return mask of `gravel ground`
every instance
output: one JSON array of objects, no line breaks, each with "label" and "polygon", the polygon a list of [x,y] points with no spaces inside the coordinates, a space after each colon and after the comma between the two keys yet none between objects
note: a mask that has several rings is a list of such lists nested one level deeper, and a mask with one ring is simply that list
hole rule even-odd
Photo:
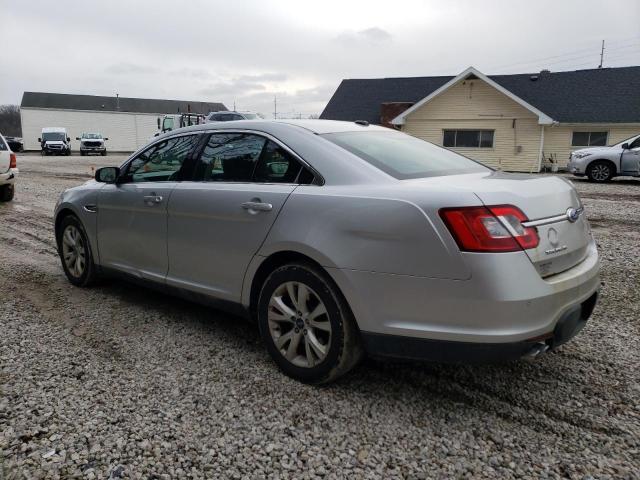
[{"label": "gravel ground", "polygon": [[52,232],[52,210],[59,191],[84,181],[96,165],[119,164],[123,157],[18,157],[20,172],[15,201],[0,208],[0,478],[496,478],[640,478],[640,290],[640,181],[622,179],[603,186],[576,180],[602,254],[603,297],[586,329],[571,343],[538,359],[486,366],[449,366],[436,364],[384,363],[368,360],[336,384],[321,389],[300,384],[279,373],[258,340],[253,328],[241,319],[118,281],[106,281],[93,289],[75,289],[65,279],[56,254]]}]

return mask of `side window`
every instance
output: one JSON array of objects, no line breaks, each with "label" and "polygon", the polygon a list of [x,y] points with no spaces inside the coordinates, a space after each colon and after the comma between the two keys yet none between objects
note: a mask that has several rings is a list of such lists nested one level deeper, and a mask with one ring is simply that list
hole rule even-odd
[{"label": "side window", "polygon": [[0,151],[4,151],[8,150],[8,148],[1,136],[0,138]]},{"label": "side window", "polygon": [[134,182],[163,181],[169,181],[174,180],[184,161],[197,141],[197,135],[189,135],[171,138],[156,144],[139,155],[129,164],[126,175],[127,181]]},{"label": "side window", "polygon": [[275,183],[295,183],[302,168],[301,164],[288,152],[272,141],[268,141],[256,168],[254,178],[254,182]]},{"label": "side window", "polygon": [[630,149],[634,149],[640,147],[640,137],[638,137],[631,143],[630,143],[629,147]]},{"label": "side window", "polygon": [[264,147],[266,139],[257,135],[233,133],[225,134],[211,134],[196,166],[195,181],[252,182],[254,169]]}]

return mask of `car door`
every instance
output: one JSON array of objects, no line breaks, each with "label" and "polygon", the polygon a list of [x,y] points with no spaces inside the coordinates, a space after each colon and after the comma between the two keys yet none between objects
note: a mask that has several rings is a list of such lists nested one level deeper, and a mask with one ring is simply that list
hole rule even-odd
[{"label": "car door", "polygon": [[621,155],[621,170],[623,174],[632,175],[640,175],[640,136],[633,141],[633,142],[629,144],[629,148],[624,150]]},{"label": "car door", "polygon": [[254,133],[215,133],[210,136],[195,164],[193,182],[183,182],[174,189],[169,205],[168,233],[169,271],[167,277],[167,284],[230,301],[240,301],[243,278],[249,263],[262,244],[287,198],[295,188],[303,167],[290,151],[274,141]]},{"label": "car door", "polygon": [[157,281],[164,281],[168,268],[167,249],[167,206],[172,191],[175,187],[182,165],[196,144],[198,136],[194,134],[173,137],[156,143],[129,161],[123,169],[117,183],[105,185],[98,194],[97,215],[97,231],[100,260],[102,266],[116,269],[139,277]]}]

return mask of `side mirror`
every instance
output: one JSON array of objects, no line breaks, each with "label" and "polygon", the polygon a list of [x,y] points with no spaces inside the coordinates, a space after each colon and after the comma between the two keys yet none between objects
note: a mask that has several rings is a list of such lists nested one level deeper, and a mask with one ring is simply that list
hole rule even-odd
[{"label": "side mirror", "polygon": [[67,142],[70,142],[71,141],[70,137],[67,137]]},{"label": "side mirror", "polygon": [[38,142],[41,143],[42,143],[42,139],[40,138],[38,138]]},{"label": "side mirror", "polygon": [[104,138],[105,142],[106,141],[110,139],[107,137]]},{"label": "side mirror", "polygon": [[629,149],[629,145],[628,143],[624,143],[623,145],[622,143],[622,149],[625,150]]},{"label": "side mirror", "polygon": [[79,137],[75,137],[75,139],[79,141],[80,140],[82,139]]},{"label": "side mirror", "polygon": [[115,183],[120,174],[120,169],[117,167],[103,167],[96,170],[95,175],[95,181],[103,183]]}]

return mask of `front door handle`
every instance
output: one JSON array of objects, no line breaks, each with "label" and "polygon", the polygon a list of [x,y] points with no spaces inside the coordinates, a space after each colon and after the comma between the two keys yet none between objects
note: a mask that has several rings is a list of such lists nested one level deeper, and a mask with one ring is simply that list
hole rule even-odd
[{"label": "front door handle", "polygon": [[246,202],[241,204],[242,208],[249,211],[249,213],[267,212],[273,210],[273,204],[267,203],[251,200],[253,201]]},{"label": "front door handle", "polygon": [[144,196],[144,201],[147,205],[152,206],[158,204],[159,204],[163,201],[163,197],[159,195],[152,194],[150,195]]}]

